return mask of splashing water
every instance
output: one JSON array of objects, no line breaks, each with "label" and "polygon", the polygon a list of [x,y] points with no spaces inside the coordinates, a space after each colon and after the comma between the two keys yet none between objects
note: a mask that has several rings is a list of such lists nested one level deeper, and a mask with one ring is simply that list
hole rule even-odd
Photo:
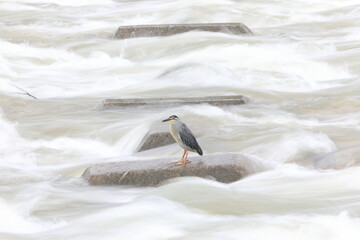
[{"label": "splashing water", "polygon": [[[360,6],[357,0],[237,1],[233,0],[137,1],[113,1],[5,0],[0,3],[0,210],[0,239],[12,240],[33,239],[129,239],[244,239],[251,240],[267,238],[277,239],[358,239],[360,226],[359,217],[360,211],[359,162],[356,156],[342,153],[349,147],[354,154],[359,146],[360,128],[360,50]],[[243,154],[266,167],[266,171],[260,172],[232,184],[223,184],[193,177],[169,180],[157,187],[148,188],[89,186],[80,176],[90,164],[114,161],[128,161],[181,155],[181,149],[174,145],[136,154],[137,146],[153,124],[172,114],[180,116],[194,131],[205,154],[232,152]],[[237,36],[229,34],[193,31],[172,36],[116,40],[111,37],[120,25],[144,24],[191,23],[242,22],[255,32],[250,36]],[[101,109],[101,102],[106,98],[149,97],[179,97],[242,94],[251,100],[243,106],[221,107],[205,105],[175,106],[168,109],[152,108]],[[315,160],[331,169],[321,170],[316,168]],[[38,101],[26,95],[25,91],[37,97]],[[332,162],[344,167],[335,170]],[[340,149],[341,156],[332,153]]]}]

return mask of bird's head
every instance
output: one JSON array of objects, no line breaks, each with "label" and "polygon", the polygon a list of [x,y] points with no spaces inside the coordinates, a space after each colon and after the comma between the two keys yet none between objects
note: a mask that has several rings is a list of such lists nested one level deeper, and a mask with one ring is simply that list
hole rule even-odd
[{"label": "bird's head", "polygon": [[171,121],[171,122],[179,120],[179,119],[176,115],[172,115],[170,116],[166,119],[162,120],[162,122],[164,122]]}]

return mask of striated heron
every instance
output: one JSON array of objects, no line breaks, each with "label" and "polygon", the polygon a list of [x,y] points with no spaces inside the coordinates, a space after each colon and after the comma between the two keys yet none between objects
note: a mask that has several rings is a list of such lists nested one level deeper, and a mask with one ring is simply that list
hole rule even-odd
[{"label": "striated heron", "polygon": [[173,137],[178,144],[184,149],[184,152],[182,157],[181,160],[176,163],[176,165],[185,165],[191,162],[187,160],[188,156],[188,151],[196,152],[200,155],[202,156],[203,154],[202,150],[198,143],[196,139],[189,128],[182,122],[180,120],[176,115],[172,115],[166,119],[165,119],[161,122],[165,122],[170,121],[170,132]]}]

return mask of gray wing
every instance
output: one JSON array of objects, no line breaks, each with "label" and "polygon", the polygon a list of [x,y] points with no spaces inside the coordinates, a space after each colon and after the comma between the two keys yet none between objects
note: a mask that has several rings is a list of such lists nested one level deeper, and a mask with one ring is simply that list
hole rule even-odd
[{"label": "gray wing", "polygon": [[189,147],[195,150],[201,155],[202,155],[202,150],[198,143],[196,139],[189,128],[184,124],[182,124],[181,129],[179,132],[180,137],[183,143]]}]

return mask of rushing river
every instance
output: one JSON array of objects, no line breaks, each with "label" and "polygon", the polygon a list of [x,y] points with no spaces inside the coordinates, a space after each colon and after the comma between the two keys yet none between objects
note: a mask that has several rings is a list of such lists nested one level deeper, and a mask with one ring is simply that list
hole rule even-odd
[{"label": "rushing river", "polygon": [[[0,0],[0,240],[7,240],[116,240],[153,240],[168,239],[215,240],[222,239],[327,240],[360,239],[360,160],[352,156],[344,157],[346,167],[319,169],[314,162],[325,154],[360,145],[360,6],[358,0],[242,0],[151,0],[122,1],[98,0]],[[132,187],[89,186],[81,177],[84,170],[93,163],[150,159],[162,157],[181,157],[182,151],[176,144],[137,154],[136,149],[149,128],[172,114],[176,114],[194,131],[205,155],[230,152],[242,154],[268,169],[231,184],[221,184],[211,180],[192,177],[172,180],[157,187],[138,188]],[[172,36],[116,40],[111,38],[119,25],[145,24],[190,23],[240,22],[252,29],[254,35],[244,36],[195,31]],[[221,107],[207,105],[145,108],[103,109],[101,103],[106,98],[157,97],[180,97],[235,94],[247,96],[251,101],[246,105]],[[24,95],[22,89],[40,100]]]}]

